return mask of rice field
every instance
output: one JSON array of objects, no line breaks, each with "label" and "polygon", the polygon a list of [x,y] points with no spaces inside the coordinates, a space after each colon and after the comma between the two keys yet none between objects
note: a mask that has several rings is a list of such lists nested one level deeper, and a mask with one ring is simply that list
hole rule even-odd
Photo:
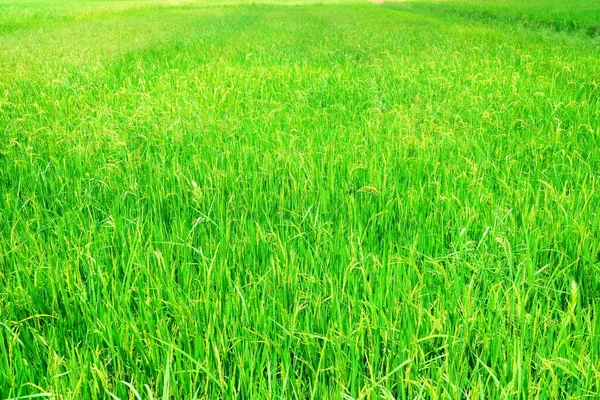
[{"label": "rice field", "polygon": [[247,1],[241,0],[5,0],[0,3],[0,399],[567,399],[597,399],[600,391],[600,5],[595,0],[469,1],[414,1],[374,3],[348,0]]}]

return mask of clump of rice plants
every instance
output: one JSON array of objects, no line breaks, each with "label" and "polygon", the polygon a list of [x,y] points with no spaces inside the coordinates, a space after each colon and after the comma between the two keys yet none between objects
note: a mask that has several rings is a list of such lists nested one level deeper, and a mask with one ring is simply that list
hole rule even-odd
[{"label": "clump of rice plants", "polygon": [[[579,29],[554,29],[513,19],[505,8],[489,3],[373,3],[353,1],[150,1],[45,2],[18,0],[0,4],[0,398],[110,399],[332,399],[593,398],[600,390],[600,184],[600,41]],[[589,13],[600,13],[600,6],[576,2],[561,6],[538,1],[543,19],[580,21],[587,30]],[[472,9],[495,16],[473,19]]]}]

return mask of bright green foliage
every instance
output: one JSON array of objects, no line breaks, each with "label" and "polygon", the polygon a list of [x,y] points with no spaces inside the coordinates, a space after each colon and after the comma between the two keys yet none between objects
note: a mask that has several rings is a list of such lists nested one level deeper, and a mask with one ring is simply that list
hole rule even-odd
[{"label": "bright green foliage", "polygon": [[[548,24],[522,24],[497,5],[328,3],[246,5],[207,1],[6,2],[0,3],[0,399],[52,393],[55,399],[161,398],[322,399],[377,398],[472,399],[595,398],[600,387],[600,40],[588,33],[600,6],[579,13],[580,1],[556,10],[549,1],[530,14],[581,21],[583,29],[554,29]],[[476,8],[495,18],[470,18]]]},{"label": "bright green foliage", "polygon": [[573,32],[580,32],[590,37],[600,37],[600,4],[595,0],[496,0],[478,1],[450,0],[441,2],[429,1],[413,2],[401,5],[404,9],[409,8],[414,12],[422,9],[428,13],[436,13],[448,15],[455,14],[473,20],[487,22],[506,23],[531,28],[546,28],[554,31]]}]

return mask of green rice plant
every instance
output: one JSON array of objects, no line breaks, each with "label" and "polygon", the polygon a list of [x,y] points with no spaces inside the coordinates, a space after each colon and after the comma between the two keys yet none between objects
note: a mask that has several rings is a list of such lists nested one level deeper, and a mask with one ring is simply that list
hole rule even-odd
[{"label": "green rice plant", "polygon": [[[600,8],[593,3],[537,3],[538,9],[514,3],[387,3],[312,1],[246,3],[242,1],[15,1],[0,3],[0,399],[47,397],[59,399],[165,399],[269,398],[326,399],[594,398],[600,390],[600,195],[598,175],[600,168],[600,41],[585,31]],[[581,29],[558,29],[513,18],[514,12],[535,20],[575,20]],[[481,11],[495,17],[473,17]]]}]

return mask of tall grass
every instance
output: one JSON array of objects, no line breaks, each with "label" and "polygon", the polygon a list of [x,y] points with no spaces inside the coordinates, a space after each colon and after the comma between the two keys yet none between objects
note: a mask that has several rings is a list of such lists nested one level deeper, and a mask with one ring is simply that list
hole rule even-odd
[{"label": "tall grass", "polygon": [[6,3],[0,10],[0,148],[0,399],[37,395],[60,399],[195,398],[593,398],[600,389],[600,187],[599,41],[583,34],[530,29],[509,23],[470,22],[455,15],[369,4],[227,5],[113,2]]},{"label": "tall grass", "polygon": [[430,13],[441,14],[445,16],[456,15],[471,21],[482,21],[488,23],[503,23],[533,29],[547,29],[558,32],[580,33],[590,37],[600,37],[600,8],[597,2],[592,0],[571,0],[567,1],[549,0],[502,0],[498,1],[490,0],[475,1],[453,0],[442,1],[436,0],[424,0],[424,1],[404,3],[387,3],[391,8],[397,7]]}]

